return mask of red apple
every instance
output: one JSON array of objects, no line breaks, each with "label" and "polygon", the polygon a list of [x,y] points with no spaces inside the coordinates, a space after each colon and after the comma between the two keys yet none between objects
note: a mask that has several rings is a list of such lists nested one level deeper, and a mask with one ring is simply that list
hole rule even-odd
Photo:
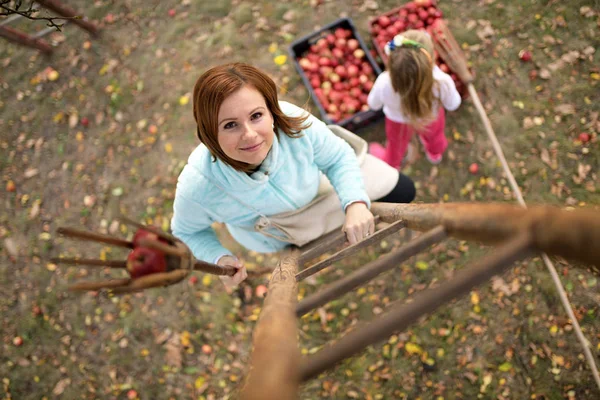
[{"label": "red apple", "polygon": [[347,72],[345,67],[341,65],[337,65],[339,66],[335,67],[334,72],[342,78],[344,78],[347,76]]},{"label": "red apple", "polygon": [[176,10],[174,9],[170,9],[168,10],[168,14],[170,17],[174,17],[176,14]]},{"label": "red apple", "polygon": [[334,36],[335,34],[336,38],[344,38],[346,37],[346,33],[344,29],[342,28],[338,28],[334,31]]},{"label": "red apple", "polygon": [[255,294],[257,297],[262,298],[267,294],[268,288],[264,285],[258,285],[255,290]]},{"label": "red apple", "polygon": [[578,137],[581,142],[583,143],[587,143],[591,138],[591,137],[588,133],[582,132],[584,133],[580,133]]},{"label": "red apple", "polygon": [[198,281],[198,277],[196,275],[192,275],[189,280],[190,284],[195,285]]},{"label": "red apple", "polygon": [[479,167],[477,163],[472,163],[469,167],[469,172],[474,175],[478,173]]},{"label": "red apple", "polygon": [[316,45],[319,50],[323,50],[328,48],[328,44],[326,40],[327,39],[321,38],[316,43]]},{"label": "red apple", "polygon": [[145,239],[156,240],[160,242],[167,243],[168,243],[168,241],[160,237],[154,232],[150,230],[141,228],[136,231],[132,240],[134,247],[136,247],[141,246],[140,241],[140,240]]},{"label": "red apple", "polygon": [[325,37],[325,38],[329,45],[333,45],[334,44],[336,40],[336,36],[334,34],[330,34]]},{"label": "red apple", "polygon": [[88,127],[89,123],[89,119],[86,117],[81,118],[81,121],[80,121],[83,127]]},{"label": "red apple", "polygon": [[397,32],[401,32],[405,30],[405,24],[403,21],[397,20],[393,25]]},{"label": "red apple", "polygon": [[358,76],[359,70],[359,68],[355,65],[349,65],[347,68],[347,72],[349,77],[354,77]]},{"label": "red apple", "polygon": [[331,60],[329,58],[325,57],[320,57],[318,63],[322,66],[331,66]]},{"label": "red apple", "polygon": [[358,49],[354,50],[353,54],[356,59],[361,59],[365,56],[365,52],[361,49]]},{"label": "red apple", "polygon": [[532,57],[531,53],[529,51],[525,50],[521,50],[518,54],[519,57],[521,61],[527,62],[531,61]]},{"label": "red apple", "polygon": [[153,273],[164,272],[166,271],[166,259],[163,252],[153,249],[144,247],[136,247],[128,254],[126,266],[129,273],[132,278],[136,278]]},{"label": "red apple", "polygon": [[425,21],[429,17],[429,13],[425,10],[419,10],[418,13],[418,15],[421,21]]},{"label": "red apple", "polygon": [[385,16],[381,16],[378,20],[378,24],[383,28],[384,28],[388,27],[391,23],[389,17]]},{"label": "red apple", "polygon": [[360,44],[359,44],[358,40],[354,39],[349,39],[347,42],[347,46],[351,51],[358,49]]},{"label": "red apple", "polygon": [[23,343],[23,339],[19,336],[17,336],[13,338],[13,345],[18,347],[22,345]]}]

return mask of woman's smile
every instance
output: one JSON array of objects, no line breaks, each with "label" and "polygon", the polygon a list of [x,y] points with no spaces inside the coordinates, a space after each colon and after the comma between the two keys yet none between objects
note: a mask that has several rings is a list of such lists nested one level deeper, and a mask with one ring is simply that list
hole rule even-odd
[{"label": "woman's smile", "polygon": [[264,142],[263,140],[262,142],[261,142],[257,144],[240,148],[240,150],[250,152],[254,152],[259,150]]}]

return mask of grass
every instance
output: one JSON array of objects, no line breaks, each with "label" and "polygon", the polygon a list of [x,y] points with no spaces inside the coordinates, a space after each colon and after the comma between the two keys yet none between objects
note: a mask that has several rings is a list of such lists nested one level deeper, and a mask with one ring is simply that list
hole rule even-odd
[{"label": "grass", "polygon": [[[0,197],[0,316],[2,325],[0,364],[2,398],[90,398],[125,399],[131,389],[142,399],[233,398],[248,363],[252,331],[263,300],[255,298],[246,303],[224,291],[217,279],[186,282],[172,287],[118,298],[65,293],[66,286],[75,280],[115,276],[111,271],[53,267],[48,258],[60,254],[96,257],[107,250],[101,246],[85,247],[54,235],[57,226],[74,226],[106,232],[119,211],[168,229],[177,177],[191,150],[197,145],[190,103],[180,106],[180,98],[191,91],[197,76],[211,65],[236,60],[249,61],[267,70],[280,84],[289,79],[283,99],[305,105],[308,95],[290,61],[279,68],[267,49],[273,43],[278,53],[286,54],[290,41],[347,14],[351,17],[366,40],[368,18],[399,5],[389,0],[378,1],[379,10],[364,9],[361,2],[328,1],[312,9],[308,2],[164,2],[92,3],[76,0],[70,4],[103,25],[102,37],[93,40],[70,25],[64,30],[64,39],[51,59],[1,41],[0,114],[0,167],[3,187],[12,179],[18,190]],[[585,399],[599,396],[546,269],[538,258],[516,264],[503,278],[449,304],[301,387],[301,398],[430,399]],[[440,4],[459,42],[468,44],[467,52],[476,74],[475,84],[527,202],[576,207],[598,207],[597,176],[600,163],[596,125],[592,123],[599,99],[597,14],[587,18],[582,10],[589,2],[578,0],[565,5],[550,1],[468,3],[445,0]],[[308,354],[434,283],[438,285],[490,250],[475,243],[449,241],[325,306],[325,323],[316,311],[299,320],[299,347]],[[422,157],[404,171],[417,181],[419,202],[514,201],[470,99],[459,110],[448,114],[447,134],[450,144],[444,163],[434,168]],[[557,261],[556,266],[596,356],[599,332],[597,278],[579,266]],[[317,275],[313,283],[299,285],[303,297],[403,243],[407,238],[399,234],[389,239],[385,248],[376,246]],[[545,69],[572,50],[581,56],[545,79],[530,80],[530,71]],[[278,256],[243,252],[247,266],[275,265]],[[369,140],[384,140],[383,123],[379,121],[358,131]],[[58,81],[32,84],[30,80],[50,65],[60,73]],[[75,112],[90,119],[90,127],[69,126],[68,117]],[[235,252],[242,252],[221,227],[217,235]],[[533,52],[533,63],[523,63],[517,57],[522,48]],[[574,106],[574,114],[561,115],[555,108],[563,103]],[[584,145],[576,139],[582,131],[593,133],[593,141]],[[478,34],[489,21],[495,33],[484,40]],[[576,183],[579,165],[590,166],[586,176]],[[467,168],[473,161],[481,165],[479,175],[471,175]],[[168,337],[185,341],[169,353]],[[38,168],[40,174],[30,179],[22,175],[29,168]],[[35,199],[42,200],[38,215],[30,217]],[[84,206],[84,196],[96,195],[95,205]],[[537,117],[541,123],[525,129],[525,120]],[[17,249],[17,257],[9,256],[10,239]],[[294,27],[292,36],[281,29],[288,22]],[[156,136],[147,132],[151,123],[159,127]],[[257,28],[260,17],[266,18],[268,28]],[[288,11],[296,13],[291,22],[282,20]],[[12,344],[16,335],[24,339],[21,347]],[[116,251],[106,257],[123,258],[125,253]],[[111,24],[105,18],[109,12],[116,18]],[[252,287],[265,282],[265,278],[252,281]],[[590,46],[596,52],[581,57]],[[49,241],[39,236],[47,228]],[[117,227],[125,238],[132,233]]]}]

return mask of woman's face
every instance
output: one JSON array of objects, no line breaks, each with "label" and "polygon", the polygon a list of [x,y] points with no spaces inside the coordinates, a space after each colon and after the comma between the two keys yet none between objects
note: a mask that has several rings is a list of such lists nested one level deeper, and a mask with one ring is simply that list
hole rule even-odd
[{"label": "woman's face", "polygon": [[274,138],[273,118],[261,93],[251,86],[244,86],[224,100],[218,112],[218,143],[225,154],[232,159],[249,164],[253,167],[258,167],[264,160],[272,146]]}]

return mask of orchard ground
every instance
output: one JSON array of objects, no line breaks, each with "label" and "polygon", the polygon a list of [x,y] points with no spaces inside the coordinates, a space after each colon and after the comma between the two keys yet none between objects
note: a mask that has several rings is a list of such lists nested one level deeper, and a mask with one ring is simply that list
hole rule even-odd
[{"label": "orchard ground", "polygon": [[[281,87],[282,98],[315,109],[290,59],[281,63],[291,41],[343,16],[351,17],[365,39],[369,18],[400,5],[391,1],[162,1],[71,1],[66,2],[102,25],[102,36],[94,40],[71,24],[50,38],[58,44],[52,57],[0,41],[0,164],[2,184],[0,219],[0,312],[1,316],[0,391],[4,399],[53,398],[80,399],[217,399],[233,397],[246,371],[253,328],[262,302],[255,296],[243,305],[238,295],[228,295],[218,280],[205,276],[167,288],[121,297],[67,293],[66,286],[74,280],[116,276],[114,271],[58,267],[48,259],[59,254],[123,259],[121,250],[61,239],[55,233],[58,226],[71,226],[129,236],[133,233],[113,220],[119,212],[168,230],[177,176],[197,142],[190,98],[195,79],[209,66],[232,61],[247,61],[268,71]],[[476,71],[476,85],[527,202],[598,209],[599,128],[599,13],[586,1],[443,1],[439,4]],[[509,272],[414,324],[410,329],[372,347],[301,387],[301,398],[428,399],[591,399],[600,397],[570,324],[544,265],[536,258],[515,265]],[[330,340],[345,334],[357,321],[371,319],[392,303],[445,280],[490,249],[476,244],[450,240],[299,321],[301,352],[312,354]],[[405,171],[418,183],[418,202],[515,202],[470,99],[448,116],[447,134],[451,144],[442,164],[432,167],[421,154]],[[598,361],[600,343],[598,279],[583,268],[558,259],[555,264]],[[399,234],[351,260],[339,263],[300,287],[300,297],[402,244],[405,236]],[[277,256],[243,252],[220,227],[219,234],[230,248],[243,256],[249,268],[276,265]],[[383,125],[380,121],[357,132],[371,140],[384,140]],[[20,21],[11,26],[33,31],[44,28],[43,22]],[[532,61],[521,61],[519,51],[529,50]],[[253,287],[266,283],[266,277],[249,282]],[[586,132],[591,139],[583,144],[578,138]],[[468,170],[473,162],[479,167],[475,175]]]}]

